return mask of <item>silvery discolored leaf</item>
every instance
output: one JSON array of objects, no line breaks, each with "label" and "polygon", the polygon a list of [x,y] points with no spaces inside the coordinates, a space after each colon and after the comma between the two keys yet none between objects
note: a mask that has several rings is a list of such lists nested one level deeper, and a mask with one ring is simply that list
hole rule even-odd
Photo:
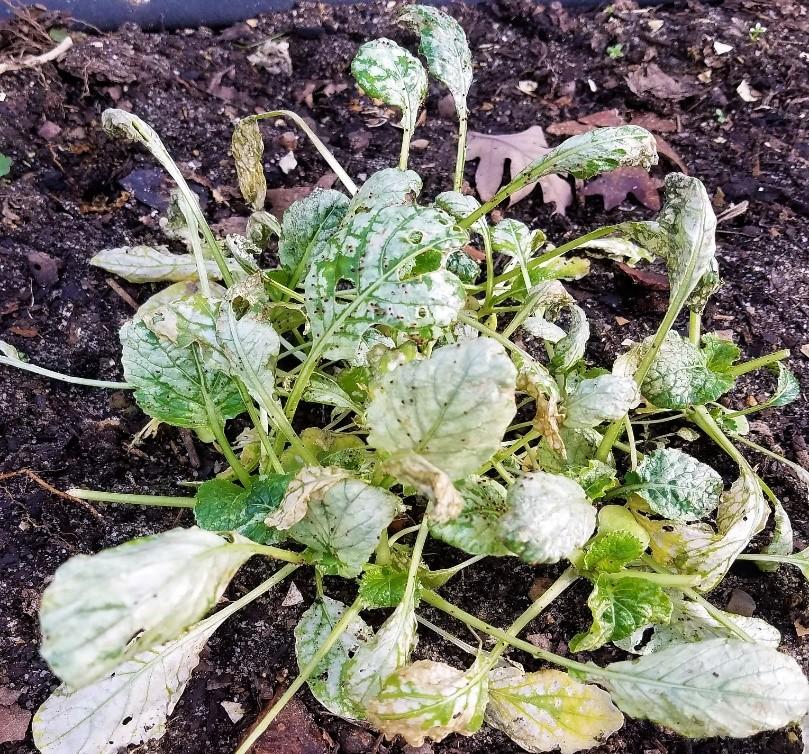
[{"label": "silvery discolored leaf", "polygon": [[415,129],[419,109],[426,95],[427,89],[427,76],[422,64],[405,49],[389,39],[382,38],[362,44],[351,64],[351,71],[361,89],[369,96],[401,110],[402,114],[401,124],[407,134],[412,134]]},{"label": "silvery discolored leaf", "polygon": [[263,210],[265,202],[267,187],[263,163],[264,146],[258,120],[252,117],[248,117],[238,121],[232,135],[231,150],[235,163],[240,191],[245,200],[251,204],[256,211]]},{"label": "silvery discolored leaf", "polygon": [[370,175],[360,187],[356,195],[351,198],[345,218],[346,223],[356,215],[384,207],[403,205],[412,206],[422,189],[422,181],[419,175],[411,170],[401,170],[397,168],[384,168]]},{"label": "silvery discolored leaf", "polygon": [[311,194],[293,203],[283,215],[278,253],[281,265],[291,272],[295,281],[300,280],[311,262],[322,254],[329,239],[336,232],[339,225],[348,210],[349,200],[345,195],[338,191],[327,189],[315,189]]},{"label": "silvery discolored leaf", "polygon": [[626,413],[640,403],[640,393],[635,382],[632,378],[609,374],[604,374],[596,377],[579,381],[570,395],[565,399],[564,408],[565,417],[564,422],[565,426],[575,429],[586,429],[593,428],[606,421],[614,421],[623,418]]},{"label": "silvery discolored leaf", "polygon": [[[357,615],[349,624],[308,680],[309,688],[317,700],[330,712],[345,719],[355,719],[350,703],[346,700],[341,679],[344,666],[359,647],[373,637],[373,630]],[[324,642],[344,613],[346,608],[344,604],[327,596],[318,599],[304,612],[294,630],[296,655],[299,668],[304,668]]]},{"label": "silvery discolored leaf", "polygon": [[422,5],[408,5],[399,15],[399,20],[420,35],[420,51],[426,60],[431,74],[446,85],[452,95],[460,119],[467,118],[467,96],[473,77],[471,54],[464,31],[457,21],[446,13],[434,7]]},{"label": "silvery discolored leaf", "polygon": [[389,740],[400,734],[410,746],[418,747],[424,744],[426,737],[438,743],[452,733],[468,736],[477,732],[482,724],[488,697],[488,671],[484,660],[478,660],[466,673],[445,663],[428,660],[420,660],[396,671],[387,677],[378,695],[369,702],[367,709],[369,721],[383,732]]},{"label": "silvery discolored leaf", "polygon": [[289,530],[290,537],[307,546],[306,557],[326,574],[351,578],[360,574],[363,566],[369,559],[380,540],[381,533],[390,524],[399,508],[399,501],[397,497],[377,487],[373,487],[358,480],[346,479],[339,481],[328,488],[323,495],[310,499],[306,515]]},{"label": "silvery discolored leaf", "polygon": [[[471,195],[453,191],[447,191],[436,196],[434,204],[438,208],[444,211],[457,220],[460,220],[473,212],[480,207],[480,202]],[[490,230],[485,216],[475,221],[471,226],[470,230],[482,236],[487,236]]]},{"label": "silvery discolored leaf", "polygon": [[624,725],[623,715],[611,702],[609,694],[596,686],[580,683],[562,671],[550,669],[526,674],[520,667],[508,666],[494,669],[490,674],[489,699],[484,721],[506,734],[522,748],[535,754],[559,750],[561,754],[570,754],[597,746]]},{"label": "silvery discolored leaf", "polygon": [[722,478],[714,469],[676,448],[661,448],[647,454],[637,468],[626,475],[625,484],[631,488],[631,492],[643,498],[654,512],[665,518],[683,521],[700,519],[711,513],[717,507],[723,488]]},{"label": "silvery discolored leaf", "polygon": [[623,712],[635,718],[651,720],[684,735],[695,738],[718,736],[745,738],[762,731],[779,729],[797,720],[809,711],[809,684],[797,662],[788,656],[764,645],[726,639],[710,639],[700,642],[674,645],[636,660],[608,664],[604,675],[591,673],[590,677],[609,690],[613,701]]},{"label": "silvery discolored leaf", "polygon": [[[139,406],[149,416],[171,425],[196,429],[209,428],[209,419],[202,390],[202,382],[191,349],[177,345],[151,331],[142,320],[131,320],[121,328],[120,337],[123,346],[121,360],[126,381],[135,388],[134,395]],[[231,378],[220,370],[204,375],[209,395],[223,419],[234,418],[245,410],[239,391]]]},{"label": "silvery discolored leaf", "polygon": [[216,534],[195,527],[188,529],[174,529],[160,534],[133,540],[91,556],[77,555],[60,567],[43,595],[40,613],[43,638],[41,652],[56,674],[73,688],[80,688],[97,680],[122,663],[157,645],[175,638],[214,606],[237,570],[252,555],[251,548],[230,543]]},{"label": "silvery discolored leaf", "polygon": [[429,461],[425,457],[415,453],[410,453],[400,456],[393,456],[384,463],[384,470],[405,484],[413,487],[432,501],[427,511],[430,520],[440,523],[445,523],[457,517],[463,508],[463,499],[448,475]]},{"label": "silvery discolored leaf", "polygon": [[315,338],[327,337],[329,342],[323,356],[333,359],[355,359],[364,346],[363,339],[371,328],[384,325],[399,331],[430,335],[434,328],[441,330],[454,322],[465,301],[463,287],[457,277],[445,270],[446,259],[450,253],[463,247],[469,237],[454,225],[453,219],[440,210],[407,205],[393,205],[373,208],[349,217],[329,242],[322,256],[315,260],[305,281],[306,308]]},{"label": "silvery discolored leaf", "polygon": [[509,509],[499,522],[498,533],[507,547],[525,561],[533,564],[557,562],[585,544],[595,530],[596,510],[588,501],[583,489],[575,482],[563,476],[540,472],[526,474],[517,480],[509,490],[507,501]]},{"label": "silvery discolored leaf", "polygon": [[459,480],[473,473],[499,449],[502,438],[516,411],[514,395],[516,371],[502,346],[487,337],[435,349],[429,359],[405,364],[384,377],[375,390],[366,418],[370,431],[367,441],[370,446],[390,455],[418,454],[448,475],[451,480]]},{"label": "silvery discolored leaf", "polygon": [[405,597],[372,638],[358,649],[344,667],[342,675],[342,681],[347,697],[350,701],[356,717],[363,718],[369,702],[378,695],[387,677],[396,670],[406,665],[417,642],[417,624],[415,614],[415,589],[405,593]]},{"label": "silvery discolored leaf", "polygon": [[531,278],[526,265],[532,258],[537,250],[545,241],[545,234],[538,230],[531,231],[524,223],[513,219],[504,219],[495,226],[491,233],[492,247],[494,251],[511,257],[516,265],[520,266],[527,289],[531,288]]},{"label": "silvery discolored leaf", "polygon": [[285,531],[305,517],[310,502],[321,501],[327,491],[339,481],[347,479],[350,475],[344,469],[328,467],[313,467],[307,466],[300,469],[289,482],[282,500],[277,510],[269,513],[265,520],[266,525]]},{"label": "silvery discolored leaf", "polygon": [[[196,279],[199,274],[193,254],[173,254],[164,246],[152,246],[139,245],[105,249],[97,253],[89,260],[89,264],[114,274],[132,283],[176,282]],[[209,260],[204,263],[208,276],[211,280],[221,280],[220,270],[214,261]],[[234,260],[226,260],[232,272],[239,267]]]}]

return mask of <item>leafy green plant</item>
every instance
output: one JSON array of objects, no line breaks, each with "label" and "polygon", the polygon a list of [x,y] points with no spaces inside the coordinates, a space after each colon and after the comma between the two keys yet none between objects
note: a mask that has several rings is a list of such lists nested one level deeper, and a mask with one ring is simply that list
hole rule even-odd
[{"label": "leafy green plant", "polygon": [[[227,618],[299,570],[313,575],[317,596],[294,630],[300,673],[237,748],[244,754],[304,683],[331,714],[368,723],[413,745],[452,734],[472,735],[487,721],[529,751],[574,752],[594,746],[622,726],[623,713],[659,723],[688,737],[745,736],[787,725],[809,712],[809,684],[795,660],[777,650],[781,635],[764,621],[727,614],[705,600],[737,559],[796,566],[809,578],[809,554],[792,552],[791,526],[782,505],[736,446],[763,450],[742,436],[745,411],[730,412],[717,402],[746,371],[775,368],[778,386],[761,411],[795,400],[799,389],[780,352],[742,363],[733,343],[700,331],[701,312],[719,282],[715,251],[715,217],[702,183],[681,173],[667,176],[665,205],[656,221],[616,223],[556,247],[515,219],[492,226],[486,215],[516,191],[550,173],[585,178],[626,165],[648,168],[657,161],[653,135],[636,126],[598,129],[569,139],[532,162],[484,205],[461,193],[471,59],[463,31],[451,17],[431,7],[410,6],[401,21],[418,33],[429,71],[452,92],[461,124],[452,191],[420,201],[421,179],[407,167],[410,141],[427,88],[427,73],[418,58],[388,39],[362,45],[351,68],[363,91],[401,110],[403,139],[398,168],[380,170],[358,187],[301,119],[285,111],[249,116],[236,125],[232,144],[241,190],[252,209],[245,236],[216,237],[155,131],[121,109],[103,113],[107,133],[142,143],[178,184],[163,227],[187,252],[139,246],[101,251],[91,263],[136,282],[169,281],[121,329],[124,384],[69,377],[31,365],[6,343],[1,362],[83,385],[129,389],[152,422],[188,428],[222,453],[229,467],[185,498],[75,489],[69,494],[87,501],[189,507],[197,523],[67,560],[41,598],[42,654],[63,682],[33,719],[34,741],[44,754],[95,754],[160,737],[207,640]],[[590,331],[586,316],[559,280],[583,268],[565,254],[605,236],[636,257],[665,259],[671,283],[670,304],[657,331],[619,357],[611,370],[587,368],[583,358]],[[498,628],[446,601],[438,592],[455,575],[486,557],[517,558],[531,564],[569,562],[562,576],[507,628]],[[280,223],[265,211],[260,120],[284,117],[304,129],[346,189],[317,191],[291,205]],[[574,654],[614,643],[640,658],[601,666],[541,649],[518,637],[529,622],[578,579],[591,583],[592,624],[568,640]],[[685,421],[713,440],[738,467],[738,479],[727,491],[720,475],[702,461],[664,442],[642,454],[634,430]],[[211,613],[237,570],[254,555],[284,563],[273,576],[240,598]],[[473,656],[466,668],[413,658],[419,621]],[[497,640],[491,650],[476,649],[418,616],[424,603]],[[429,536],[470,556],[451,568],[432,570],[422,557]],[[357,582],[357,598],[348,606],[327,595],[328,576]],[[509,646],[555,667],[529,672],[504,656]],[[327,426],[306,427],[304,402],[332,407]],[[762,553],[747,551],[773,508],[775,532]],[[362,619],[363,610],[394,609],[376,632]],[[484,270],[463,251],[471,241],[485,250]],[[248,424],[232,444],[226,424],[240,416]],[[260,263],[264,250],[276,249],[278,265],[266,270]],[[672,328],[686,309],[690,317],[687,337]],[[496,254],[508,263],[495,275]],[[406,526],[389,535],[394,518]]]}]

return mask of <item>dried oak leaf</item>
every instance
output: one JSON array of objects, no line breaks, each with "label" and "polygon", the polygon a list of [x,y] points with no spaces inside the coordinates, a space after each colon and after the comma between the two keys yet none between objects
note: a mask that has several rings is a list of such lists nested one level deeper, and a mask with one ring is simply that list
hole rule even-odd
[{"label": "dried oak leaf", "polygon": [[[469,133],[466,160],[480,159],[475,175],[475,181],[478,194],[483,201],[491,199],[502,185],[506,160],[510,165],[510,174],[512,178],[534,160],[550,151],[542,127],[532,126],[524,131],[512,134],[485,134],[474,132]],[[556,175],[549,175],[538,180],[543,194],[543,201],[546,203],[555,202],[555,212],[564,215],[573,198],[572,190],[566,180]],[[529,195],[537,184],[533,182],[513,194],[510,201],[512,205]]]},{"label": "dried oak leaf", "polygon": [[662,99],[677,101],[681,100],[695,93],[695,88],[691,83],[680,79],[676,79],[663,71],[656,63],[649,63],[629,73],[626,78],[626,82],[630,90],[639,97],[646,95]]},{"label": "dried oak leaf", "polygon": [[307,196],[316,188],[330,188],[335,184],[337,177],[334,173],[328,172],[316,182],[315,186],[300,186],[288,188],[271,188],[267,189],[266,195],[271,207],[271,213],[279,219],[290,205],[296,201]]},{"label": "dried oak leaf", "polygon": [[604,208],[607,212],[618,206],[627,198],[630,193],[644,206],[651,210],[659,210],[661,205],[658,189],[662,187],[663,183],[660,179],[649,175],[643,168],[631,167],[622,167],[604,174],[589,182],[580,192],[582,196],[589,196],[602,195],[604,204]]}]

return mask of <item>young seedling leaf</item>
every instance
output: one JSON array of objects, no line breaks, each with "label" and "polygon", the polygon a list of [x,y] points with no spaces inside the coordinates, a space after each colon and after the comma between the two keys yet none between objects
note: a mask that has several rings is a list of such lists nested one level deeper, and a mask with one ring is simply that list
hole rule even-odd
[{"label": "young seedling leaf", "polygon": [[406,141],[413,135],[418,117],[418,111],[427,93],[427,75],[421,63],[405,49],[389,39],[382,38],[362,44],[351,64],[351,71],[359,86],[368,96],[400,109],[402,116],[401,125],[406,134]]},{"label": "young seedling leaf", "polygon": [[422,5],[408,5],[399,15],[399,20],[420,35],[420,51],[426,60],[430,73],[447,87],[452,95],[459,118],[464,120],[467,116],[467,96],[472,80],[473,73],[471,55],[465,33],[457,21],[446,13],[434,7]]},{"label": "young seedling leaf", "polygon": [[509,490],[507,501],[509,509],[499,521],[498,534],[507,547],[525,561],[533,564],[557,562],[585,544],[595,529],[596,515],[595,508],[589,503],[583,489],[575,482],[565,477],[544,472],[528,473],[517,480]]},{"label": "young seedling leaf", "polygon": [[572,652],[591,651],[611,641],[623,639],[629,636],[639,627],[652,623],[667,623],[671,616],[672,604],[670,599],[660,586],[641,578],[631,577],[623,577],[619,578],[608,575],[599,575],[596,580],[592,591],[588,599],[588,604],[594,620],[588,632],[576,634],[568,643]]},{"label": "young seedling leaf", "polygon": [[390,455],[418,454],[448,475],[451,480],[459,480],[475,472],[500,446],[501,439],[516,412],[514,396],[516,370],[502,346],[489,338],[480,338],[455,345],[445,346],[435,350],[429,359],[405,364],[384,377],[375,390],[367,412],[367,423],[370,428],[367,444]]},{"label": "young seedling leaf", "polygon": [[523,222],[512,219],[504,219],[493,228],[491,235],[493,250],[512,258],[522,271],[524,280],[530,281],[530,274],[526,265],[532,258],[537,250],[545,242],[545,234],[538,230],[531,231]]},{"label": "young seedling leaf", "polygon": [[358,594],[368,606],[378,608],[386,608],[398,606],[404,598],[406,591],[408,572],[393,565],[384,565],[368,564],[365,568],[359,585]]},{"label": "young seedling leaf", "polygon": [[747,546],[753,537],[763,529],[767,520],[769,510],[756,477],[752,472],[744,470],[729,490],[722,494],[717,512],[717,526],[716,531],[707,524],[687,524],[674,521],[653,521],[638,515],[638,520],[650,535],[652,556],[657,562],[676,569],[677,573],[697,575],[701,577],[698,589],[707,592],[714,588],[725,575],[735,559]]},{"label": "young seedling leaf", "polygon": [[609,694],[596,686],[580,683],[562,671],[549,669],[526,674],[520,667],[507,666],[495,669],[490,673],[489,688],[489,702],[485,714],[485,721],[506,734],[519,746],[529,752],[539,753],[559,750],[561,754],[570,754],[597,746],[622,727],[625,718],[612,703]]},{"label": "young seedling leaf", "polygon": [[[341,679],[344,666],[361,645],[373,638],[373,630],[358,616],[353,619],[307,681],[313,695],[328,711],[345,719],[356,719],[351,703],[346,698]],[[318,599],[304,612],[294,630],[296,656],[299,667],[304,668],[324,642],[342,616],[346,608],[344,604],[327,596]]]},{"label": "young seedling leaf", "polygon": [[445,523],[437,523],[431,524],[430,532],[432,536],[472,555],[483,555],[504,556],[512,554],[498,537],[498,521],[507,512],[506,489],[497,481],[484,477],[473,476],[468,478],[457,486],[463,500],[463,508],[457,517]]},{"label": "young seedling leaf", "polygon": [[351,701],[356,717],[363,718],[369,702],[378,696],[386,679],[396,670],[406,665],[417,642],[417,626],[415,614],[415,590],[410,590],[385,622],[371,639],[361,646],[343,668],[342,681],[347,698]]},{"label": "young seedling leaf", "polygon": [[239,187],[243,197],[257,211],[263,210],[266,197],[267,186],[264,171],[263,159],[264,149],[263,139],[257,118],[248,117],[238,121],[232,135],[231,150],[236,168]]},{"label": "young seedling leaf", "polygon": [[480,274],[480,267],[479,263],[463,250],[451,252],[447,259],[446,265],[446,269],[457,277],[464,284],[471,285],[477,282]]},{"label": "young seedling leaf", "polygon": [[290,481],[290,476],[281,474],[273,474],[255,480],[249,490],[227,480],[215,479],[204,482],[197,491],[194,514],[197,525],[206,530],[222,532],[235,531],[255,542],[262,544],[277,544],[285,539],[285,534],[266,524],[264,520],[279,508]]},{"label": "young seedling leaf", "polygon": [[636,660],[613,663],[606,666],[606,675],[589,676],[610,691],[613,702],[626,714],[639,719],[648,719],[689,737],[698,738],[717,736],[744,738],[766,730],[776,730],[796,721],[809,711],[809,683],[795,660],[769,647],[754,643],[724,639],[709,640],[672,646]]},{"label": "young seedling leaf", "polygon": [[379,542],[381,533],[392,521],[399,507],[399,500],[393,495],[379,488],[370,486],[358,480],[344,479],[329,487],[323,495],[310,499],[306,515],[289,530],[289,536],[310,548],[306,551],[309,561],[315,564],[326,574],[348,578],[358,576]]},{"label": "young seedling leaf", "polygon": [[364,408],[358,403],[344,390],[340,386],[335,379],[328,375],[316,373],[312,377],[303,395],[303,399],[309,402],[324,405],[329,405],[341,409],[352,411],[360,415],[364,413]]},{"label": "young seedling leaf", "polygon": [[56,674],[72,688],[80,688],[98,680],[119,665],[160,644],[175,638],[214,606],[237,570],[252,554],[249,547],[231,544],[218,535],[195,528],[177,529],[131,541],[91,556],[76,555],[60,567],[43,595],[40,616],[43,638],[41,652]]},{"label": "young seedling leaf", "polygon": [[640,402],[640,393],[633,378],[609,374],[605,374],[589,379],[583,379],[577,383],[572,393],[566,398],[564,406],[564,426],[575,429],[586,429],[593,428],[606,421],[614,421],[620,419]]},{"label": "young seedling leaf", "polygon": [[451,733],[469,736],[477,732],[482,724],[488,697],[488,670],[485,660],[478,660],[466,673],[445,663],[428,660],[420,660],[393,672],[385,681],[378,695],[367,704],[368,720],[391,739],[400,734],[410,746],[418,747],[424,744],[426,737],[438,743]]},{"label": "young seedling leaf", "polygon": [[623,506],[615,505],[605,505],[598,511],[598,529],[599,535],[615,532],[629,533],[643,544],[643,552],[649,546],[650,540],[649,534],[637,521],[630,510]]},{"label": "young seedling leaf", "polygon": [[315,189],[311,194],[293,203],[283,215],[281,237],[278,248],[278,254],[282,266],[291,272],[293,280],[298,281],[304,276],[310,264],[323,253],[328,241],[334,234],[348,209],[349,199],[339,191],[327,189]]},{"label": "young seedling leaf", "polygon": [[[123,348],[121,357],[125,380],[135,387],[134,396],[139,406],[146,414],[167,424],[195,429],[209,429],[210,423],[203,393],[203,385],[197,371],[192,351],[186,347],[179,346],[151,331],[141,319],[128,321],[121,329],[120,336]],[[234,418],[245,410],[241,396],[232,379],[221,371],[214,371],[204,375],[208,394],[222,419]]]},{"label": "young seedling leaf", "polygon": [[[755,642],[777,649],[781,640],[781,634],[776,628],[759,618],[742,616],[713,608],[710,613],[702,604],[685,600],[681,596],[670,595],[673,607],[670,622],[664,625],[642,626],[625,639],[613,642],[626,651],[646,655],[674,645],[697,642],[715,638],[738,639],[741,630]],[[651,635],[647,637],[649,628],[653,629]]]},{"label": "young seedling leaf", "polygon": [[35,745],[42,754],[114,754],[131,746],[159,738],[165,733],[167,720],[183,693],[193,670],[199,662],[199,655],[211,635],[222,622],[213,617],[192,627],[180,638],[141,652],[117,666],[111,674],[108,668],[97,681],[75,690],[66,684],[60,685],[42,705],[33,718],[32,733]]},{"label": "young seedling leaf", "polygon": [[367,346],[363,339],[371,328],[384,325],[400,331],[430,334],[434,328],[439,331],[453,323],[464,302],[463,286],[457,278],[445,269],[446,258],[452,251],[462,248],[468,237],[455,226],[452,218],[439,210],[406,205],[381,206],[350,217],[330,240],[322,256],[314,260],[305,283],[306,306],[315,338],[328,338],[329,344],[323,353],[326,358],[355,360]]},{"label": "young seedling leaf", "polygon": [[697,520],[709,515],[718,505],[723,488],[722,478],[715,470],[676,448],[661,448],[647,454],[637,468],[626,475],[625,483],[632,493],[639,495],[654,512],[665,518],[682,521]]},{"label": "young seedling leaf", "polygon": [[578,466],[562,471],[565,475],[577,482],[584,490],[588,498],[592,501],[599,500],[611,489],[619,485],[614,467],[591,458],[585,466]]},{"label": "young seedling leaf", "polygon": [[600,531],[586,547],[583,560],[583,564],[586,570],[592,572],[616,573],[622,570],[625,566],[641,557],[646,548],[644,541],[630,531],[624,530],[613,530],[611,531]]},{"label": "young seedling leaf", "polygon": [[[193,254],[173,254],[164,246],[152,246],[138,245],[105,249],[97,253],[89,260],[89,264],[114,274],[132,283],[175,282],[198,279],[198,270]],[[204,263],[210,280],[220,280],[221,276],[218,266],[209,260]],[[228,260],[228,265],[232,272],[240,269],[235,260]]]}]

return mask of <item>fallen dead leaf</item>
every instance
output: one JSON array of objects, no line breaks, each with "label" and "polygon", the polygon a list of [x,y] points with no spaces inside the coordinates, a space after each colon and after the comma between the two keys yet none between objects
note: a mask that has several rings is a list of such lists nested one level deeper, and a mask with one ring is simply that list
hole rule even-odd
[{"label": "fallen dead leaf", "polygon": [[289,206],[294,202],[309,195],[316,187],[329,188],[335,184],[337,178],[334,173],[328,172],[313,186],[302,186],[286,188],[275,188],[267,189],[266,197],[269,202],[272,214],[279,219]]},{"label": "fallen dead leaf", "polygon": [[641,268],[634,268],[622,262],[616,262],[615,264],[620,271],[635,284],[654,291],[669,291],[669,283],[667,275],[650,270]]},{"label": "fallen dead leaf", "polygon": [[693,94],[695,89],[690,83],[676,79],[666,73],[655,63],[649,63],[629,73],[626,78],[626,82],[630,90],[638,96],[649,95],[656,98],[679,101]]},{"label": "fallen dead leaf", "polygon": [[418,150],[425,150],[429,145],[429,140],[425,139],[416,139],[411,142],[411,148]]},{"label": "fallen dead leaf", "polygon": [[438,110],[440,118],[447,120],[453,120],[456,116],[456,110],[454,100],[452,94],[447,94],[440,98],[438,102]]},{"label": "fallen dead leaf", "polygon": [[639,126],[656,133],[673,133],[677,131],[677,125],[674,120],[663,118],[653,113],[639,113],[631,116],[630,120],[630,124]]},{"label": "fallen dead leaf", "polygon": [[807,358],[809,358],[809,343],[800,346],[799,351]]},{"label": "fallen dead leaf", "polygon": [[533,96],[537,90],[538,86],[537,82],[530,80],[520,80],[517,85],[518,90],[528,95]]},{"label": "fallen dead leaf", "polygon": [[298,163],[293,152],[289,151],[280,159],[278,165],[284,174],[288,174],[297,168]]},{"label": "fallen dead leaf", "polygon": [[624,326],[630,323],[630,320],[624,317],[616,315],[615,318],[616,323],[620,326]]},{"label": "fallen dead leaf", "polygon": [[723,55],[733,50],[733,46],[722,42],[716,39],[713,44],[713,49],[717,55]]},{"label": "fallen dead leaf", "polygon": [[237,724],[244,716],[245,712],[244,707],[241,703],[233,701],[221,701],[221,705],[225,711],[232,723]]},{"label": "fallen dead leaf", "polygon": [[[475,182],[478,194],[482,200],[487,201],[497,193],[503,182],[506,160],[510,161],[510,174],[512,178],[536,158],[550,152],[542,127],[532,126],[526,130],[515,134],[484,134],[470,131],[466,160],[480,159],[475,175]],[[564,215],[566,209],[572,202],[572,190],[566,180],[556,175],[549,175],[539,180],[545,203],[555,202],[555,212]],[[529,195],[537,185],[533,183],[514,193],[510,201],[511,206]]]},{"label": "fallen dead leaf", "polygon": [[743,101],[750,103],[757,101],[762,97],[761,93],[751,87],[748,81],[745,78],[739,85],[736,90],[737,93]]},{"label": "fallen dead leaf", "polygon": [[794,625],[798,638],[803,638],[809,634],[809,626],[804,625],[800,619],[796,619],[794,622]]},{"label": "fallen dead leaf", "polygon": [[322,733],[318,728],[303,702],[294,697],[278,715],[268,728],[260,737],[252,750],[252,754],[325,754],[329,751]]},{"label": "fallen dead leaf", "polygon": [[299,589],[295,583],[291,582],[287,593],[282,602],[282,607],[291,607],[299,604],[303,602],[303,597]]},{"label": "fallen dead leaf", "polygon": [[32,714],[31,712],[20,707],[16,701],[22,693],[3,686],[0,690],[0,744],[21,741],[25,739]]},{"label": "fallen dead leaf", "polygon": [[289,42],[282,39],[267,39],[257,47],[256,51],[248,56],[247,60],[255,66],[263,69],[271,75],[279,75],[290,76],[293,70],[289,50]]},{"label": "fallen dead leaf", "polygon": [[659,211],[661,204],[658,190],[662,187],[663,183],[660,179],[649,175],[643,168],[631,167],[622,167],[604,174],[589,182],[580,192],[582,196],[602,196],[605,210],[610,211],[625,201],[630,193],[644,206],[651,210]]},{"label": "fallen dead leaf", "polygon": [[734,588],[732,591],[726,607],[729,612],[746,617],[750,617],[755,613],[756,607],[755,601],[751,595],[742,589]]}]

